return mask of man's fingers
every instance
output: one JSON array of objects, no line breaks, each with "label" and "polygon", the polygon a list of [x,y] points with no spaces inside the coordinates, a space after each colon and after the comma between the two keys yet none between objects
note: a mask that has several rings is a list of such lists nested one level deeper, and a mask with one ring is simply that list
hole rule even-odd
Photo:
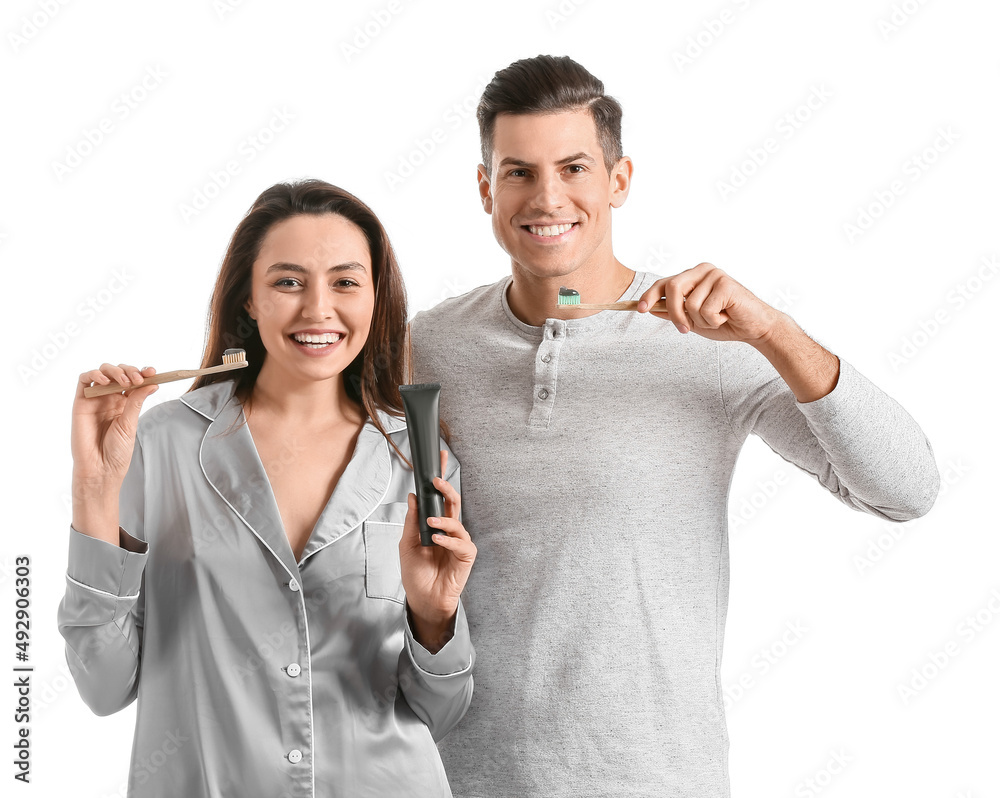
[{"label": "man's fingers", "polygon": [[666,281],[662,279],[656,281],[653,285],[642,294],[639,300],[639,312],[645,312],[663,297],[663,286]]},{"label": "man's fingers", "polygon": [[688,292],[685,299],[685,310],[696,327],[705,328],[711,328],[719,326],[706,316],[705,304],[718,285],[718,280],[715,275],[709,274],[691,288]]},{"label": "man's fingers", "polygon": [[664,280],[664,295],[668,316],[680,332],[684,333],[688,331],[689,327],[684,305],[684,294],[686,287],[686,282],[680,274]]}]

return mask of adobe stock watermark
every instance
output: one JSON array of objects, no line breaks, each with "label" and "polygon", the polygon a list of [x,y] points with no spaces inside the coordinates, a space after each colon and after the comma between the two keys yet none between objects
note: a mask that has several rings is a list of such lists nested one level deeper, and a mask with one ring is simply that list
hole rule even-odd
[{"label": "adobe stock watermark", "polygon": [[213,0],[212,5],[217,17],[220,21],[225,19],[225,17],[241,8],[245,5],[245,0]]},{"label": "adobe stock watermark", "polygon": [[667,268],[673,257],[673,255],[663,243],[655,242],[648,246],[642,256],[642,261],[636,268],[646,272],[651,272],[663,276],[667,276]]},{"label": "adobe stock watermark", "polygon": [[425,134],[412,140],[412,145],[407,152],[398,156],[396,167],[383,173],[388,189],[393,192],[402,185],[444,145],[452,135],[470,120],[475,118],[476,110],[483,91],[490,79],[479,76],[473,90],[451,104],[442,114],[440,121]]},{"label": "adobe stock watermark", "polygon": [[98,291],[86,297],[76,305],[74,317],[47,333],[45,341],[31,350],[26,361],[19,364],[17,369],[23,385],[27,386],[35,379],[82,333],[83,329],[96,320],[132,282],[134,277],[126,267],[112,269],[112,275]]},{"label": "adobe stock watermark", "polygon": [[36,717],[62,697],[74,682],[67,664],[62,662],[54,674],[47,675],[40,680],[36,680],[36,688],[33,695],[32,714]]},{"label": "adobe stock watermark", "polygon": [[913,361],[972,301],[978,295],[990,284],[1000,270],[1000,260],[996,254],[981,257],[979,265],[975,268],[962,280],[954,284],[937,307],[913,326],[910,331],[901,337],[899,346],[887,353],[888,360],[894,372]]},{"label": "adobe stock watermark", "polygon": [[63,157],[52,161],[51,165],[54,174],[60,182],[91,158],[107,141],[120,125],[133,115],[162,84],[168,74],[159,66],[148,66],[142,78],[118,95],[111,103],[107,113],[92,126],[82,128],[76,140],[67,146]]},{"label": "adobe stock watermark", "polygon": [[678,71],[682,72],[689,67],[715,44],[722,35],[726,32],[727,28],[735,23],[739,14],[746,11],[751,5],[751,0],[733,0],[730,7],[725,7],[715,15],[703,20],[697,31],[689,35],[681,47],[674,50],[672,54],[674,63]]},{"label": "adobe stock watermark", "polygon": [[812,84],[807,95],[792,108],[780,116],[773,125],[775,136],[769,136],[745,149],[746,158],[732,167],[728,179],[716,181],[716,187],[722,199],[727,201],[738,193],[759,170],[777,154],[834,96],[831,90],[822,84],[818,85]]},{"label": "adobe stock watermark", "polygon": [[158,772],[164,767],[171,757],[175,756],[185,744],[190,741],[190,737],[182,733],[180,729],[174,729],[165,735],[161,744],[147,756],[135,760],[131,776],[138,785],[144,785]]},{"label": "adobe stock watermark", "polygon": [[758,479],[751,493],[742,497],[738,505],[729,515],[730,530],[739,530],[749,525],[778,494],[782,488],[789,483],[789,475],[783,468],[777,468],[769,478]]},{"label": "adobe stock watermark", "polygon": [[758,686],[760,679],[770,673],[774,667],[781,663],[803,638],[809,630],[800,620],[788,621],[779,636],[753,654],[750,660],[749,667],[745,669],[731,682],[723,687],[723,697],[724,709],[728,712],[748,694]]},{"label": "adobe stock watermark", "polygon": [[211,204],[234,179],[279,137],[297,117],[283,105],[281,108],[272,108],[270,116],[258,129],[241,139],[232,153],[221,166],[209,171],[201,183],[193,192],[188,199],[179,203],[178,210],[183,221],[188,223],[208,208]]},{"label": "adobe stock watermark", "polygon": [[545,12],[545,18],[548,23],[551,30],[555,30],[561,25],[567,21],[575,14],[578,9],[586,4],[588,0],[559,0],[561,1],[548,7]]},{"label": "adobe stock watermark", "polygon": [[371,10],[366,20],[355,26],[349,38],[341,42],[341,51],[348,64],[365,49],[383,32],[392,24],[395,19],[403,10],[403,3],[399,0],[390,0],[383,7]]},{"label": "adobe stock watermark", "polygon": [[[927,520],[925,516],[901,523],[886,521],[881,524],[881,532],[871,537],[863,551],[856,553],[852,558],[852,562],[858,574],[863,576],[885,560],[890,553],[896,550],[900,543],[910,539],[914,531],[922,528]],[[937,498],[938,502],[952,491],[972,471],[971,467],[960,458],[953,457],[948,459],[941,473],[941,483]]]},{"label": "adobe stock watermark", "polygon": [[928,0],[905,0],[900,3],[893,3],[888,14],[877,21],[877,27],[882,37],[883,41],[887,41],[892,35],[897,33],[927,4]]},{"label": "adobe stock watermark", "polygon": [[27,15],[23,15],[19,21],[18,27],[8,32],[8,41],[14,53],[18,52],[39,36],[42,31],[47,28],[52,21],[61,11],[63,7],[69,4],[70,0],[39,0],[35,9]]},{"label": "adobe stock watermark", "polygon": [[949,125],[937,129],[936,134],[929,144],[903,161],[901,168],[901,177],[891,180],[887,185],[877,188],[865,204],[857,206],[857,212],[853,220],[844,222],[842,228],[848,243],[853,244],[873,228],[878,220],[884,217],[888,210],[918,181],[960,140],[960,134]]},{"label": "adobe stock watermark", "polygon": [[934,681],[947,669],[952,666],[953,662],[969,644],[989,629],[1000,614],[1000,589],[994,588],[981,606],[968,614],[956,625],[955,633],[943,644],[933,649],[922,658],[896,686],[896,692],[904,707],[909,706],[912,701],[927,690]]},{"label": "adobe stock watermark", "polygon": [[854,762],[854,754],[842,748],[829,751],[829,759],[810,776],[797,783],[794,792],[795,798],[813,798],[820,795],[831,786],[836,777],[843,773],[849,763]]}]

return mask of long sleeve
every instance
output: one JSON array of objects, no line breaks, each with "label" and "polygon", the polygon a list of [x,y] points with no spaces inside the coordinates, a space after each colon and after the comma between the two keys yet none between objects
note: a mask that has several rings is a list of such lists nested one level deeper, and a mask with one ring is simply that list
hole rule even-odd
[{"label": "long sleeve", "polygon": [[456,617],[453,637],[439,652],[432,654],[416,641],[409,623],[406,624],[404,649],[400,656],[399,683],[408,704],[428,727],[435,741],[442,739],[463,717],[472,699],[473,689],[472,673],[475,657],[464,608],[460,601]]},{"label": "long sleeve", "polygon": [[[463,717],[471,701],[473,690],[472,673],[475,657],[464,606],[460,601],[455,620],[452,638],[434,655],[416,641],[408,617],[405,624],[404,648],[400,656],[398,674],[400,687],[409,706],[428,727],[435,741],[442,739]],[[449,461],[444,477],[457,491],[461,491],[460,468],[453,454],[449,454]],[[448,448],[443,441],[440,448]]]},{"label": "long sleeve", "polygon": [[137,695],[143,616],[142,578],[147,558],[142,526],[143,506],[143,467],[141,447],[137,442],[120,497],[120,545],[116,546],[70,528],[69,561],[66,578],[66,592],[58,610],[58,627],[66,642],[67,662],[84,702],[98,715],[112,714],[130,704]]},{"label": "long sleeve", "polygon": [[928,512],[937,496],[940,478],[929,441],[915,421],[901,406],[875,386],[848,363],[841,359],[839,380],[832,393],[812,402],[800,404],[766,359],[750,347],[721,343],[718,347],[722,397],[734,434],[743,439],[750,431],[758,435],[780,456],[815,476],[820,483],[850,507],[894,521],[910,520]]}]

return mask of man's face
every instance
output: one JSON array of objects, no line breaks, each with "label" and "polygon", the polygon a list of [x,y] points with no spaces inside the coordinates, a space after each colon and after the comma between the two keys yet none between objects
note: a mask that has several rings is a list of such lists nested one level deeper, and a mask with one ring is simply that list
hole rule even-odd
[{"label": "man's face", "polygon": [[496,120],[490,174],[481,166],[479,170],[479,185],[485,211],[491,214],[494,233],[502,248],[510,255],[514,271],[525,271],[537,277],[560,277],[581,270],[594,273],[613,262],[611,242],[611,208],[620,206],[627,196],[632,163],[624,157],[608,175],[592,115],[586,110],[549,114],[499,115]]}]

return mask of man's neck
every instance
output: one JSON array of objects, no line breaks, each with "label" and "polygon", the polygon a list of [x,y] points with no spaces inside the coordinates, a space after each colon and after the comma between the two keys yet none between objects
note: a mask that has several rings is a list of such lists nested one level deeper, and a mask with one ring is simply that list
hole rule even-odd
[{"label": "man's neck", "polygon": [[635,273],[613,258],[609,265],[587,274],[583,268],[566,275],[553,277],[539,277],[516,264],[512,264],[513,281],[508,289],[508,303],[515,316],[524,323],[534,326],[543,326],[547,318],[572,319],[592,315],[601,311],[574,309],[572,305],[557,305],[558,289],[563,286],[574,289],[580,293],[582,303],[601,303],[617,301],[632,283]]}]

